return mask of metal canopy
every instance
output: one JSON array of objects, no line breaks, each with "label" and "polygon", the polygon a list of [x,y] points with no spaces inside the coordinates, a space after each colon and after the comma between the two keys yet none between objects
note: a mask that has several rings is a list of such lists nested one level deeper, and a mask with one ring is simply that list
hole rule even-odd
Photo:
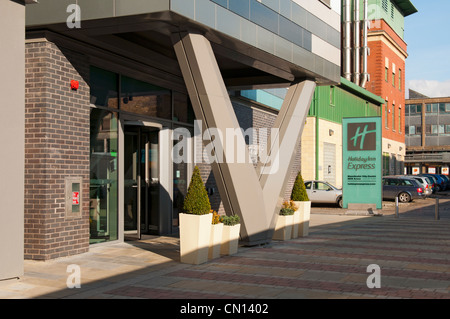
[{"label": "metal canopy", "polygon": [[410,0],[393,0],[394,4],[400,9],[405,17],[407,16],[415,13],[419,11],[415,8],[415,7],[411,2]]}]

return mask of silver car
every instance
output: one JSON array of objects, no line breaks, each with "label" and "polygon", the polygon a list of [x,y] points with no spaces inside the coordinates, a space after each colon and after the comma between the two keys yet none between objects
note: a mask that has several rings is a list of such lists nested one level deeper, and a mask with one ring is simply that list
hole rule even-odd
[{"label": "silver car", "polygon": [[305,181],[306,192],[307,192],[309,198],[312,203],[329,203],[336,204],[341,208],[343,207],[342,190],[343,189],[339,189],[332,185],[324,181],[312,180],[314,181]]}]

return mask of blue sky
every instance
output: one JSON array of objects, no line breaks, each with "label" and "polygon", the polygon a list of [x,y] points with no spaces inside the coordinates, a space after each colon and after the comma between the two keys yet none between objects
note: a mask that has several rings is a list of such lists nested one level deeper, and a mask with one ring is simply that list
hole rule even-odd
[{"label": "blue sky", "polygon": [[409,56],[406,61],[406,89],[410,88],[431,97],[450,96],[450,41],[449,26],[450,20],[450,0],[411,0],[419,12],[405,18],[405,40],[408,46],[408,52]]}]

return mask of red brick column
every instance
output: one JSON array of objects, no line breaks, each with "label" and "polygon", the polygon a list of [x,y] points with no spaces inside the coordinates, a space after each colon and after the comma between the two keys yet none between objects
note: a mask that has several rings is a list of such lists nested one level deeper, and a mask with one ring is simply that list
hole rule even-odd
[{"label": "red brick column", "polygon": [[[89,75],[89,66],[85,56],[59,47],[53,43],[44,41],[26,44],[26,89],[25,158],[25,259],[44,260],[86,252],[89,247],[89,175],[90,163],[89,159],[90,131],[89,87],[86,81]],[[80,215],[76,216],[66,214],[65,199],[65,180],[69,177],[82,177],[82,199]],[[71,90],[70,80],[78,80],[80,85],[77,91]]]}]

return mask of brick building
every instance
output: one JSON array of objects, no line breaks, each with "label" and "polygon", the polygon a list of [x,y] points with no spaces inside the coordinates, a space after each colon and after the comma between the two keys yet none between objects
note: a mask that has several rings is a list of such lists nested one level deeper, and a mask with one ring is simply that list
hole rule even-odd
[{"label": "brick building", "polygon": [[[290,119],[306,117],[316,85],[336,85],[340,80],[340,12],[330,0],[258,1],[254,0],[222,1],[217,0],[81,1],[76,6],[59,0],[7,1],[0,3],[1,42],[13,44],[1,51],[0,68],[8,74],[0,87],[5,102],[1,106],[6,115],[1,118],[1,148],[11,150],[1,158],[0,180],[9,182],[2,185],[0,220],[0,279],[19,276],[23,270],[23,258],[44,260],[86,252],[92,244],[107,243],[139,238],[144,234],[177,235],[179,205],[186,192],[194,161],[173,162],[174,132],[191,132],[185,143],[192,146],[195,131],[194,119],[202,119],[206,129],[216,125],[218,129],[274,126],[289,133],[280,143],[283,154],[293,154],[280,158],[280,172],[268,177],[270,187],[276,182],[278,195],[261,188],[253,163],[234,163],[230,161],[199,165],[214,208],[228,214],[238,214],[241,218],[241,238],[250,244],[268,239],[279,204],[269,208],[265,201],[275,202],[290,192],[290,173],[299,166],[299,156],[295,151],[299,144],[304,121],[295,122]],[[283,102],[282,111],[267,108],[233,93],[246,89],[289,87],[290,98]],[[292,114],[277,122],[279,112]],[[244,136],[238,134],[237,139],[245,142]]]},{"label": "brick building", "polygon": [[378,1],[369,1],[370,12],[368,18],[370,22],[368,32],[368,46],[370,54],[368,58],[368,72],[370,76],[367,84],[367,90],[381,97],[386,101],[382,111],[382,120],[384,124],[383,137],[383,166],[384,174],[403,174],[404,161],[406,152],[405,135],[405,61],[407,57],[407,45],[404,39],[404,18],[418,11],[410,1],[382,0]]}]

